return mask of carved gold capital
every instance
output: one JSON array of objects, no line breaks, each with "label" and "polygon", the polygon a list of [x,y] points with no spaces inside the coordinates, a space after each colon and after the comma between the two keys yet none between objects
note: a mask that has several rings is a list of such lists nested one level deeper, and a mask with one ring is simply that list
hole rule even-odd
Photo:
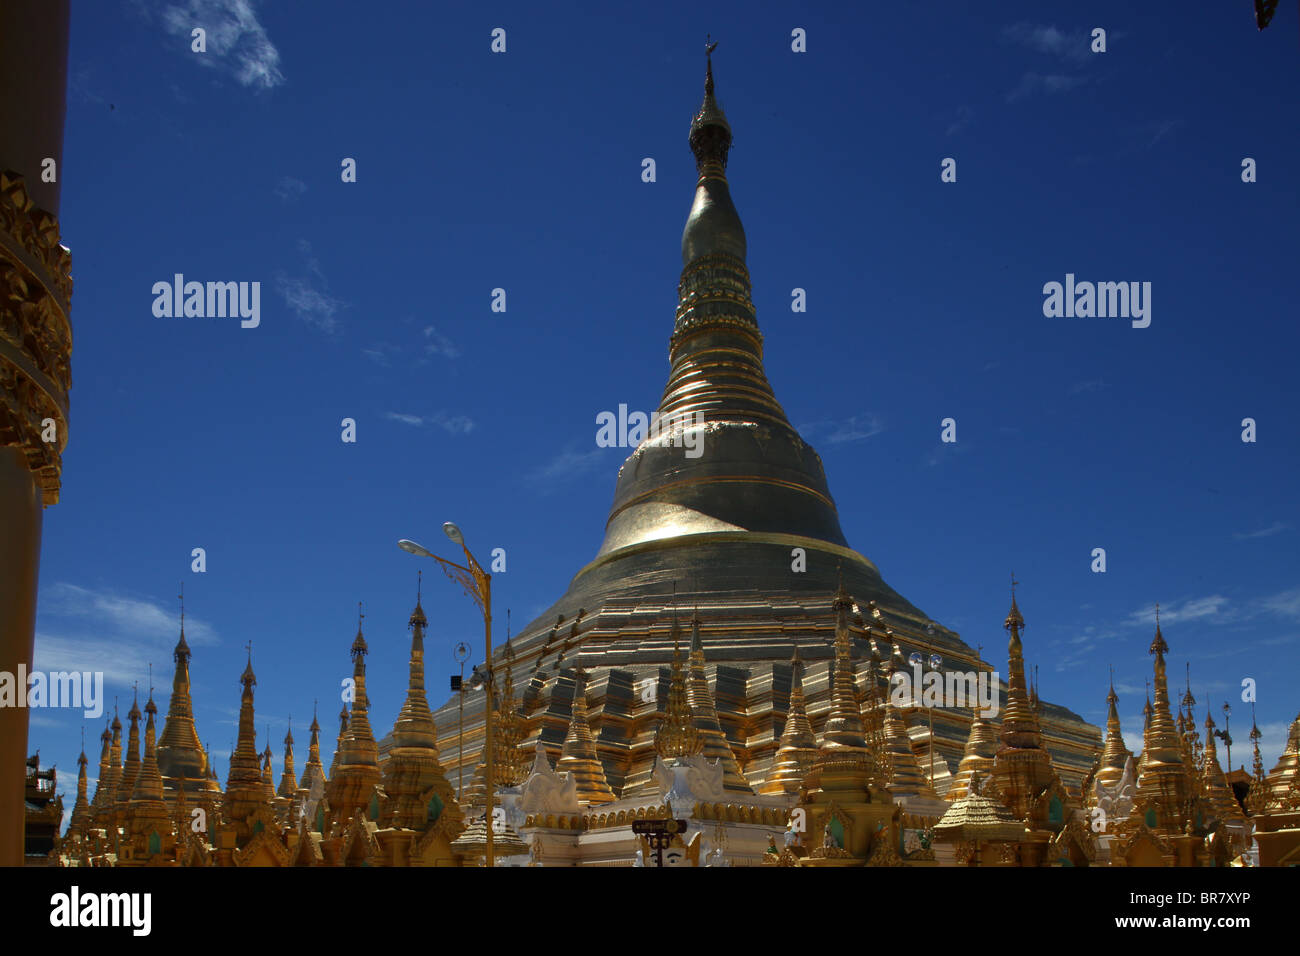
[{"label": "carved gold capital", "polygon": [[45,505],[58,503],[62,455],[67,439],[72,337],[69,316],[71,291],[70,254],[61,244],[57,217],[34,206],[20,174],[0,171],[0,446],[23,447],[31,470],[42,490]]}]

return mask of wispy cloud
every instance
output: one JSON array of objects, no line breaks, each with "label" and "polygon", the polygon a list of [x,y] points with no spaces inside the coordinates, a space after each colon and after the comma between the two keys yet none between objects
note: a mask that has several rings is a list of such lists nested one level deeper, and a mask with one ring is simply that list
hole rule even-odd
[{"label": "wispy cloud", "polygon": [[275,188],[275,194],[283,201],[287,203],[295,201],[303,195],[308,189],[307,185],[296,177],[286,175],[280,179]]},{"label": "wispy cloud", "polygon": [[311,244],[306,240],[299,240],[298,247],[303,259],[306,272],[304,276],[290,277],[282,271],[276,274],[277,289],[287,304],[302,320],[328,334],[335,334],[340,331],[341,323],[335,316],[345,304],[329,294],[327,281],[318,261],[314,256]]},{"label": "wispy cloud", "polygon": [[604,449],[598,448],[583,452],[570,448],[559,453],[548,462],[529,473],[530,481],[539,484],[544,491],[551,490],[556,484],[594,470],[605,460]]},{"label": "wispy cloud", "polygon": [[949,124],[946,130],[946,136],[952,136],[970,126],[973,121],[974,116],[974,112],[969,106],[960,106],[956,111],[955,117]]},{"label": "wispy cloud", "polygon": [[[285,79],[279,68],[280,54],[257,18],[255,0],[184,0],[186,2],[170,4],[162,10],[162,23],[168,33],[186,45],[186,52],[201,65],[226,72],[243,86],[266,89],[282,84]],[[196,28],[205,29],[206,53],[194,53],[189,50],[192,32]]]},{"label": "wispy cloud", "polygon": [[471,418],[461,415],[451,415],[443,411],[439,411],[427,416],[421,416],[390,411],[386,413],[385,418],[415,427],[438,427],[452,435],[469,434],[476,426]]},{"label": "wispy cloud", "polygon": [[393,344],[386,342],[380,342],[362,349],[362,354],[378,365],[388,368],[392,356],[396,355],[400,351]]},{"label": "wispy cloud", "polygon": [[1279,616],[1295,619],[1300,619],[1300,588],[1293,588],[1267,598],[1262,602],[1265,609]]},{"label": "wispy cloud", "polygon": [[839,443],[862,440],[881,433],[884,429],[883,423],[879,416],[873,414],[854,416],[843,422],[839,423],[827,438],[832,443]]},{"label": "wispy cloud", "polygon": [[1240,540],[1245,540],[1269,537],[1280,533],[1289,529],[1290,525],[1280,522],[1276,522],[1265,528],[1256,531],[1243,533],[1234,533],[1234,538]]},{"label": "wispy cloud", "polygon": [[1035,52],[1048,55],[1071,63],[1084,63],[1091,55],[1091,34],[1082,32],[1067,32],[1053,25],[1032,24],[1027,22],[1019,22],[1003,28],[1002,37],[1005,42],[1021,46]]},{"label": "wispy cloud", "polygon": [[462,354],[458,347],[432,325],[428,325],[423,330],[425,341],[424,351],[428,355],[441,355],[450,359],[457,359]]},{"label": "wispy cloud", "polygon": [[824,435],[826,441],[836,444],[867,439],[885,431],[883,419],[875,413],[866,413],[837,421],[825,420],[799,425],[800,433],[808,436]]},{"label": "wispy cloud", "polygon": [[1070,389],[1070,394],[1078,394],[1086,392],[1092,392],[1104,390],[1110,387],[1109,383],[1102,380],[1093,380],[1076,383]]},{"label": "wispy cloud", "polygon": [[[154,665],[155,686],[165,685],[172,651],[180,632],[177,607],[104,589],[92,589],[60,581],[40,591],[34,669],[44,671],[77,670],[103,673],[106,685],[128,686],[137,680],[145,684],[150,663]],[[221,643],[213,626],[189,613],[185,626],[187,642],[193,647],[207,647]]]},{"label": "wispy cloud", "polygon": [[[111,590],[98,590],[59,581],[40,592],[40,612],[43,618],[48,615],[59,619],[84,618],[94,621],[96,629],[111,634],[129,634],[144,640],[175,640],[179,632],[179,607],[173,604],[163,605],[147,599],[131,597]],[[186,620],[186,638],[191,645],[214,645],[220,642],[213,628],[191,613]]]},{"label": "wispy cloud", "polygon": [[1039,93],[1047,95],[1070,91],[1086,82],[1086,77],[1058,73],[1044,74],[1030,71],[1024,74],[1016,87],[1006,94],[1006,101],[1010,103],[1025,99]]},{"label": "wispy cloud", "polygon": [[[1209,596],[1196,598],[1161,606],[1159,614],[1162,624],[1180,623],[1219,615],[1229,602],[1229,598],[1216,594]],[[1156,618],[1155,605],[1133,612],[1128,619],[1129,624],[1154,626]]]}]

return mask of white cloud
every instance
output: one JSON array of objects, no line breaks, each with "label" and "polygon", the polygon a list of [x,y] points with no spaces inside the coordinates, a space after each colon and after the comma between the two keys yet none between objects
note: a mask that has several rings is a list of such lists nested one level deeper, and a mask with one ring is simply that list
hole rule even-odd
[{"label": "white cloud", "polygon": [[274,191],[279,198],[286,203],[291,202],[301,197],[308,189],[307,185],[297,178],[290,176],[284,176],[279,181]]},{"label": "white cloud", "polygon": [[1017,86],[1007,93],[1005,100],[1009,103],[1018,101],[1039,93],[1047,95],[1068,91],[1078,87],[1086,81],[1086,77],[1063,74],[1042,74],[1030,71],[1024,74]]},{"label": "white cloud", "polygon": [[1275,522],[1266,528],[1251,532],[1239,533],[1234,533],[1234,538],[1241,540],[1269,537],[1280,533],[1289,529],[1290,525],[1279,522]]},{"label": "white cloud", "polygon": [[559,453],[544,465],[532,471],[529,475],[529,479],[544,485],[556,483],[593,470],[605,460],[604,449],[597,448],[590,451],[584,452],[569,449]]},{"label": "white cloud", "polygon": [[1023,46],[1033,51],[1077,63],[1085,62],[1091,55],[1091,33],[1068,33],[1053,25],[1044,25],[1019,22],[1003,29],[1002,36],[1004,41]]},{"label": "white cloud", "polygon": [[[1161,624],[1179,623],[1218,615],[1228,603],[1228,598],[1218,594],[1200,598],[1190,599],[1161,606],[1159,613]],[[1151,606],[1134,612],[1130,615],[1129,623],[1147,625],[1154,627],[1156,616],[1155,607]]]},{"label": "white cloud", "polygon": [[458,347],[438,331],[435,326],[429,325],[422,330],[426,340],[425,353],[431,355],[442,355],[450,359],[456,359],[462,354]]},{"label": "white cloud", "polygon": [[313,255],[311,244],[305,240],[299,240],[298,248],[304,259],[306,275],[291,278],[281,271],[276,274],[277,289],[288,305],[302,320],[328,334],[338,333],[341,325],[335,314],[346,304],[328,294],[328,283],[318,262]]},{"label": "white cloud", "polygon": [[[185,43],[186,54],[193,57],[202,66],[221,69],[230,74],[243,86],[269,89],[281,84],[285,79],[279,68],[280,55],[256,15],[255,0],[186,0],[182,3],[169,4],[162,12],[162,24],[169,34]],[[190,52],[191,32],[197,27],[205,30],[206,53]]]},{"label": "white cloud", "polygon": [[451,415],[442,410],[427,416],[420,416],[390,411],[385,414],[386,418],[416,427],[439,427],[451,435],[470,434],[476,426],[475,422],[467,416],[459,415]]}]

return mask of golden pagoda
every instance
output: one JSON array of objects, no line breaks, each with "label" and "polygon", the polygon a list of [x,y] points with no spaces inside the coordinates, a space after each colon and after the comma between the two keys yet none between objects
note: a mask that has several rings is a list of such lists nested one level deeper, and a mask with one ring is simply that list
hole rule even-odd
[{"label": "golden pagoda", "polygon": [[1273,799],[1278,800],[1282,799],[1292,787],[1292,783],[1300,773],[1300,714],[1298,714],[1289,727],[1286,746],[1277,763],[1267,775],[1267,785]]},{"label": "golden pagoda", "polygon": [[[310,739],[308,759],[299,783],[299,789],[295,797],[296,814],[293,818],[294,822],[303,817],[310,821],[317,821],[318,807],[325,791],[326,777],[324,768],[321,762],[319,740],[320,728],[314,704],[312,724],[309,729],[311,735]],[[318,833],[323,825],[323,820],[313,824]]]},{"label": "golden pagoda", "polygon": [[254,687],[257,682],[251,664],[251,644],[246,667],[240,678],[242,688],[237,743],[231,755],[224,796],[221,806],[221,823],[216,828],[216,860],[219,865],[284,865],[288,860],[287,848],[279,837],[279,826],[268,798],[263,771],[255,743]]},{"label": "golden pagoda", "polygon": [[[857,692],[848,621],[852,601],[840,583],[832,603],[836,618],[831,713],[827,719],[816,758],[805,779],[797,813],[802,814],[804,843],[790,845],[777,859],[778,865],[821,866],[902,866],[902,810],[894,805],[887,791],[876,788],[878,755],[868,750]],[[932,866],[933,857],[927,854],[927,860]]]},{"label": "golden pagoda", "polygon": [[135,781],[140,768],[139,731],[139,721],[142,715],[138,707],[138,688],[133,697],[132,707],[128,712],[129,727],[127,752],[115,793],[113,819],[110,834],[115,840],[124,821],[126,808],[134,791]]},{"label": "golden pagoda", "polygon": [[84,748],[84,726],[82,748],[78,758],[78,771],[77,794],[71,816],[69,820],[66,836],[80,843],[86,839],[90,828],[90,805],[88,801],[87,760]]},{"label": "golden pagoda", "polygon": [[200,743],[194,718],[189,667],[192,654],[185,638],[183,594],[182,590],[179,639],[173,652],[175,667],[171,696],[166,717],[158,743],[158,764],[164,785],[164,795],[169,805],[174,807],[179,789],[186,789],[189,800],[201,802],[206,799],[203,795],[219,792],[219,784],[208,776],[206,754]]},{"label": "golden pagoda", "polygon": [[117,727],[115,733],[107,723],[101,738],[101,753],[95,792],[89,811],[89,827],[93,829],[106,829],[109,822],[116,782],[113,778],[115,772],[120,773],[120,766],[114,762],[113,752],[115,748],[120,761],[120,737],[121,725],[117,718],[115,706],[114,722]]},{"label": "golden pagoda", "polygon": [[438,758],[436,730],[427,700],[424,679],[424,639],[427,620],[417,594],[417,603],[408,621],[412,636],[407,694],[392,730],[391,743],[383,769],[383,799],[379,819],[380,829],[375,833],[385,865],[404,866],[446,866],[455,863],[451,843],[465,828],[462,811]]},{"label": "golden pagoda", "polygon": [[597,754],[589,722],[585,697],[587,674],[580,666],[572,670],[573,691],[569,729],[564,741],[561,757],[556,766],[556,772],[571,774],[577,782],[579,802],[584,805],[608,803],[614,801],[615,797],[608,783],[603,766]]},{"label": "golden pagoda", "polygon": [[1051,864],[1049,845],[1067,824],[1067,796],[1056,773],[1051,756],[1044,747],[1037,707],[1032,706],[1027,690],[1021,633],[1025,622],[1016,602],[1013,579],[1011,606],[1003,625],[1009,634],[1009,675],[998,750],[995,755],[993,784],[1000,799],[1026,827],[1026,834],[1017,849],[1021,866],[1042,866]]},{"label": "golden pagoda", "polygon": [[[565,593],[512,640],[530,745],[540,739],[553,756],[567,736],[570,667],[586,672],[594,749],[612,796],[633,796],[651,789],[656,756],[649,730],[659,716],[657,700],[633,691],[659,679],[673,652],[669,621],[679,601],[672,597],[677,581],[692,582],[679,598],[695,608],[691,643],[697,645],[688,686],[699,697],[702,668],[711,684],[712,711],[701,702],[696,714],[711,754],[725,764],[728,792],[768,791],[787,714],[782,705],[792,645],[808,664],[803,689],[810,724],[818,730],[831,709],[832,681],[821,682],[821,663],[830,664],[837,614],[833,604],[840,585],[871,610],[871,629],[892,629],[904,653],[939,654],[955,671],[986,670],[974,649],[888,586],[874,562],[848,546],[819,456],[791,425],[765,373],[763,340],[752,299],[746,234],[732,197],[729,166],[732,128],[717,100],[710,56],[703,101],[689,123],[688,142],[695,159],[694,197],[683,231],[677,308],[668,342],[668,376],[656,413],[658,426],[632,451],[618,474],[603,538],[592,561],[576,572]],[[1044,741],[1064,774],[1078,784],[1091,763],[1100,732],[1068,710],[1043,701],[1040,723]],[[484,694],[466,697],[464,746],[455,741],[462,700],[455,694],[435,712],[447,767],[474,768],[484,752]],[[969,712],[939,710],[932,745],[937,775],[960,760],[969,729]],[[864,636],[857,612],[849,611],[855,643]]]},{"label": "golden pagoda", "polygon": [[996,753],[1000,743],[998,731],[991,720],[985,718],[979,708],[975,708],[965,751],[955,776],[944,798],[955,803],[967,795],[977,774],[986,779],[993,773]]},{"label": "golden pagoda", "polygon": [[698,607],[692,619],[692,634],[689,661],[689,680],[687,684],[687,701],[695,726],[699,730],[703,744],[703,756],[708,759],[720,761],[724,772],[724,787],[729,790],[751,793],[752,789],[740,770],[721,726],[705,670],[705,660],[699,622]]},{"label": "golden pagoda", "polygon": [[123,824],[123,841],[118,857],[118,866],[147,866],[174,865],[175,832],[164,797],[164,787],[157,759],[155,719],[157,708],[153,700],[151,687],[146,706],[145,752],[125,813]]},{"label": "golden pagoda", "polygon": [[[886,788],[897,802],[909,808],[924,808],[939,817],[946,808],[939,807],[938,798],[928,781],[912,748],[911,740],[891,694],[885,704],[883,727],[884,747],[889,771],[886,777]],[[901,651],[895,643],[892,649],[889,682],[893,687],[895,674],[903,670],[904,664]],[[886,640],[892,643],[894,634],[887,629]]]},{"label": "golden pagoda", "polygon": [[804,667],[796,646],[791,662],[791,674],[788,712],[776,754],[773,772],[759,791],[763,793],[774,793],[796,794],[817,756],[817,741],[806,711],[802,686],[802,674]]},{"label": "golden pagoda", "polygon": [[[377,747],[368,719],[368,701],[365,682],[365,655],[369,652],[360,626],[364,615],[359,614],[358,630],[350,651],[354,663],[352,707],[336,758],[336,767],[331,770],[326,789],[327,811],[322,849],[328,862],[360,863],[369,853],[364,851],[367,840],[356,831],[357,827],[374,829],[378,814],[378,796],[375,789],[381,779]],[[344,860],[346,851],[352,855]]]},{"label": "golden pagoda", "polygon": [[1121,726],[1117,708],[1118,697],[1115,691],[1112,672],[1111,681],[1107,697],[1107,725],[1104,746],[1100,756],[1100,764],[1094,780],[1107,787],[1114,787],[1123,777],[1133,757],[1123,740]]}]

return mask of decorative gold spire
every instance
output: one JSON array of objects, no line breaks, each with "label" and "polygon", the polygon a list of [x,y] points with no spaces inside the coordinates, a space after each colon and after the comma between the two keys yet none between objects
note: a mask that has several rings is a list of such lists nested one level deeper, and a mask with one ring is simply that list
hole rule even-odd
[{"label": "decorative gold spire", "polygon": [[[931,797],[935,796],[912,748],[910,736],[891,695],[886,705],[884,724],[884,741],[889,769],[886,787],[889,793],[895,798],[915,796]],[[890,686],[894,684],[893,675],[904,667],[901,649],[894,643],[891,657]],[[887,632],[888,640],[893,640],[892,630]]]},{"label": "decorative gold spire", "polygon": [[1217,745],[1215,739],[1215,722],[1207,706],[1205,725],[1205,756],[1203,774],[1205,795],[1208,806],[1212,814],[1221,821],[1236,822],[1244,822],[1244,815],[1226,780],[1226,776],[1219,763],[1217,756]]},{"label": "decorative gold spire", "polygon": [[346,702],[342,706],[339,716],[340,727],[336,741],[336,748],[333,755],[331,766],[329,770],[329,777],[332,778],[337,768],[345,737],[347,732],[349,720],[349,714]]},{"label": "decorative gold spire", "polygon": [[116,802],[119,824],[134,792],[136,778],[140,768],[139,723],[141,715],[138,705],[138,684],[134,692],[132,706],[128,714],[128,720],[130,724],[126,759],[117,791]]},{"label": "decorative gold spire", "polygon": [[1268,774],[1267,783],[1272,800],[1280,805],[1294,789],[1293,783],[1300,775],[1300,713],[1289,726],[1286,746],[1277,763]]},{"label": "decorative gold spire", "polygon": [[1045,827],[1048,821],[1041,799],[1048,790],[1059,783],[1049,755],[1043,745],[1038,716],[1027,695],[1021,631],[1025,623],[1016,601],[1015,590],[1017,583],[1013,574],[1011,607],[1003,625],[1009,633],[1009,676],[1007,698],[1000,735],[1000,744],[995,757],[994,779],[999,796],[1017,817],[1032,828]]},{"label": "decorative gold spire", "polygon": [[107,828],[113,810],[116,782],[114,771],[120,774],[120,766],[115,766],[113,752],[115,739],[120,749],[120,722],[118,722],[116,739],[107,722],[101,738],[101,752],[96,789],[91,805],[90,816],[90,826],[98,828]]},{"label": "decorative gold spire", "polygon": [[284,740],[284,765],[280,782],[277,791],[277,795],[290,800],[299,788],[294,767],[293,740],[290,717],[290,724]]},{"label": "decorative gold spire", "polygon": [[659,757],[664,760],[693,756],[702,752],[705,743],[691,718],[683,676],[680,649],[680,632],[674,603],[672,632],[674,646],[667,706],[655,735],[655,749]]},{"label": "decorative gold spire", "polygon": [[585,693],[587,674],[580,666],[573,669],[574,688],[573,692],[571,718],[561,755],[556,767],[557,772],[567,772],[576,782],[579,802],[584,805],[609,803],[616,799],[607,781],[603,766],[598,756],[593,735],[588,720]]},{"label": "decorative gold spire", "polygon": [[132,862],[167,862],[166,856],[174,839],[164,797],[163,782],[157,761],[155,718],[158,710],[153,700],[151,687],[145,710],[147,715],[144,758],[137,776],[130,801],[125,812],[125,828],[130,839]]},{"label": "decorative gold spire", "polygon": [[412,635],[407,694],[393,728],[389,753],[384,769],[384,789],[387,799],[380,817],[381,826],[420,831],[441,820],[449,833],[456,833],[463,825],[463,816],[439,759],[435,724],[426,697],[424,661],[426,618],[420,603],[420,588],[417,582],[417,602],[408,622]]},{"label": "decorative gold spire", "polygon": [[524,736],[523,723],[515,697],[512,670],[514,658],[513,648],[508,637],[505,645],[503,658],[505,670],[502,692],[499,697],[497,712],[494,716],[493,728],[496,739],[496,748],[493,753],[493,765],[497,787],[508,788],[518,786],[526,779],[531,763],[521,745]]},{"label": "decorative gold spire", "polygon": [[824,751],[849,751],[865,753],[867,748],[856,689],[856,677],[849,634],[848,617],[853,602],[845,591],[841,574],[832,605],[835,616],[835,649],[831,693],[831,712],[825,725],[820,749]]},{"label": "decorative gold spire", "polygon": [[1170,708],[1165,657],[1168,647],[1161,631],[1157,604],[1156,611],[1156,631],[1149,651],[1155,657],[1154,670],[1155,694],[1151,717],[1144,734],[1143,764],[1137,785],[1137,800],[1139,804],[1146,804],[1156,809],[1156,827],[1181,835],[1188,818],[1191,783],[1184,757],[1182,740],[1177,732]]},{"label": "decorative gold spire", "polygon": [[957,772],[945,797],[948,801],[956,801],[969,794],[975,777],[988,778],[993,774],[999,742],[998,732],[991,721],[984,718],[978,704],[973,710],[969,735]]},{"label": "decorative gold spire", "polygon": [[177,789],[188,789],[193,793],[214,791],[218,789],[206,773],[206,757],[200,744],[193,713],[189,664],[192,655],[185,637],[184,624],[183,583],[180,598],[180,635],[173,653],[175,667],[172,692],[166,717],[158,743],[158,764],[166,796],[174,800]]},{"label": "decorative gold spire", "polygon": [[147,717],[145,732],[145,744],[144,757],[135,782],[131,799],[134,804],[143,801],[157,801],[161,803],[163,799],[163,785],[157,762],[155,719],[157,708],[153,700],[151,687],[145,710]]},{"label": "decorative gold spire", "polygon": [[225,793],[222,803],[222,814],[224,821],[235,829],[238,844],[243,845],[252,835],[251,818],[259,808],[266,805],[266,795],[263,788],[263,772],[255,738],[254,690],[256,679],[251,663],[251,641],[245,646],[248,654],[246,667],[240,677],[242,689],[237,741],[229,759]]},{"label": "decorative gold spire", "polygon": [[1253,759],[1252,776],[1246,800],[1246,807],[1253,816],[1266,812],[1269,795],[1264,767],[1259,745],[1262,734],[1257,725],[1255,718],[1254,705],[1252,701],[1252,729],[1249,735],[1253,748]]},{"label": "decorative gold spire", "polygon": [[816,759],[818,752],[816,738],[807,714],[802,685],[803,664],[796,643],[791,661],[791,678],[790,701],[784,728],[773,762],[773,769],[762,789],[764,793],[797,793]]},{"label": "decorative gold spire", "polygon": [[88,801],[87,760],[84,744],[84,724],[82,730],[82,747],[78,759],[78,771],[77,794],[72,813],[69,821],[68,834],[84,835],[89,826],[90,805]]},{"label": "decorative gold spire", "polygon": [[1114,686],[1112,669],[1109,691],[1106,699],[1108,705],[1106,734],[1096,779],[1107,787],[1113,786],[1122,778],[1126,764],[1132,755],[1123,740],[1120,720],[1117,709],[1118,698]]},{"label": "decorative gold spire", "polygon": [[695,725],[703,742],[703,755],[706,759],[721,761],[724,773],[724,789],[747,793],[753,792],[747,780],[741,772],[717,714],[713,696],[709,689],[697,608],[692,618],[692,635],[690,658],[690,675],[687,687],[687,702]]},{"label": "decorative gold spire", "polygon": [[359,603],[358,630],[351,647],[351,656],[354,661],[352,706],[345,731],[340,738],[340,748],[327,785],[327,794],[330,810],[330,836],[339,836],[357,811],[369,812],[376,784],[380,783],[381,773],[378,764],[378,749],[369,722],[364,659],[368,649],[362,630],[363,614]]}]

